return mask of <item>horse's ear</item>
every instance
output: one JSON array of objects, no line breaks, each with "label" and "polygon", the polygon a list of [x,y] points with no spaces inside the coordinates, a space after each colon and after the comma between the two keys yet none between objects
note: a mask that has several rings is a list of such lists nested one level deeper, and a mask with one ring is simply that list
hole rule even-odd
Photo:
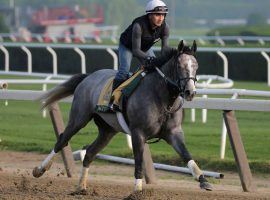
[{"label": "horse's ear", "polygon": [[184,43],[182,39],[179,43],[178,47],[178,51],[181,53],[183,53],[184,47]]},{"label": "horse's ear", "polygon": [[194,39],[193,44],[191,48],[191,51],[194,55],[196,53],[197,49],[197,45],[195,40]]}]

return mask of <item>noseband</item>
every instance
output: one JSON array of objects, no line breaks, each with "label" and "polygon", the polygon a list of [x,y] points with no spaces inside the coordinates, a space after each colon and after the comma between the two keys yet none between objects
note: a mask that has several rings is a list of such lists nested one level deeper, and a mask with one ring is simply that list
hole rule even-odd
[{"label": "noseband", "polygon": [[[156,67],[155,69],[156,69],[160,76],[164,79],[166,83],[170,94],[173,99],[177,98],[180,94],[181,97],[185,97],[184,96],[185,89],[189,80],[193,80],[195,85],[197,81],[196,77],[192,77],[178,78],[176,81],[176,82],[172,80],[163,73],[160,69]],[[184,84],[180,84],[183,82],[184,80]]]},{"label": "noseband", "polygon": [[[186,78],[181,78],[176,81],[176,83],[179,88],[179,93],[181,97],[185,97],[184,96],[185,89],[189,80],[193,80],[195,85],[196,81],[197,83],[197,78],[195,77],[184,77]],[[181,82],[184,82],[184,84],[181,84]]]}]

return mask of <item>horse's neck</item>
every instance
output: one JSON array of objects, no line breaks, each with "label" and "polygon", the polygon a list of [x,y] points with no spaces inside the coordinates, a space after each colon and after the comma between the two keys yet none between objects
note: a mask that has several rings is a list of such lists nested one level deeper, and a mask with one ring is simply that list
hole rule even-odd
[{"label": "horse's neck", "polygon": [[[165,104],[169,104],[171,103],[169,94],[168,90],[167,85],[164,78],[156,71],[155,73],[149,74],[149,82],[146,84],[148,88],[151,88],[151,91],[160,98],[157,98],[163,102],[160,103]],[[165,64],[160,68],[163,73],[164,73],[166,77],[172,79],[170,80],[176,81],[177,76],[177,72],[175,64],[174,59],[172,58]]]},{"label": "horse's neck", "polygon": [[177,79],[177,77],[178,73],[176,64],[175,59],[176,58],[171,58],[168,62],[161,67],[162,72],[164,73],[166,77],[170,78],[171,80],[176,81]]}]

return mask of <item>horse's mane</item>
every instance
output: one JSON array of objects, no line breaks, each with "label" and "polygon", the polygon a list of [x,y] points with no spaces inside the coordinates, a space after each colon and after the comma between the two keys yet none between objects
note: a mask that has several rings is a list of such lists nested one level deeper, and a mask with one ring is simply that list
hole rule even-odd
[{"label": "horse's mane", "polygon": [[161,69],[166,76],[171,78],[171,80],[177,80],[179,71],[176,66],[178,62],[177,59],[181,54],[186,54],[195,56],[194,53],[189,46],[185,46],[180,50],[179,50],[175,48],[167,48],[162,51],[160,55],[156,59],[156,66]]},{"label": "horse's mane", "polygon": [[193,53],[189,46],[184,46],[182,50],[180,51],[179,51],[175,48],[168,48],[164,49],[161,53],[161,55],[156,58],[156,63],[155,63],[157,67],[161,67],[165,64],[172,58],[184,53],[184,54],[193,55]]},{"label": "horse's mane", "polygon": [[177,55],[178,53],[177,49],[173,48],[168,48],[164,50],[160,53],[162,54],[156,58],[156,66],[160,68],[161,67],[166,63],[173,57]]}]

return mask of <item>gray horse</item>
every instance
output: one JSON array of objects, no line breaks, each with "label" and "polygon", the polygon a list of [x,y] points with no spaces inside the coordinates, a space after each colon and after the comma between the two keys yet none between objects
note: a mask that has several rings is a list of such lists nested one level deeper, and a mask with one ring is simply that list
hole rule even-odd
[{"label": "gray horse", "polygon": [[[198,64],[194,56],[197,48],[195,40],[191,48],[186,47],[181,40],[177,48],[166,53],[160,58],[161,67],[150,73],[142,79],[139,85],[127,101],[125,113],[128,121],[131,134],[135,164],[135,180],[134,191],[142,191],[143,166],[142,168],[144,146],[148,139],[157,138],[163,139],[174,148],[187,164],[195,179],[200,182],[200,188],[212,191],[212,187],[208,182],[186,148],[184,140],[184,134],[181,127],[182,113],[180,108],[184,100],[191,101],[196,93],[195,85],[196,79],[196,71],[198,68]],[[41,165],[33,170],[33,175],[38,178],[51,167],[53,156],[66,146],[71,137],[87,124],[93,118],[99,130],[99,135],[93,143],[87,147],[77,191],[85,191],[89,168],[90,164],[94,159],[97,153],[101,151],[110,141],[117,132],[123,131],[119,125],[115,113],[99,113],[95,111],[99,96],[108,79],[116,75],[114,70],[106,69],[97,71],[89,75],[81,74],[75,75],[65,82],[47,92],[41,99],[45,107],[56,101],[68,96],[74,94],[74,98],[72,104],[68,124],[56,143],[54,148]]]}]

